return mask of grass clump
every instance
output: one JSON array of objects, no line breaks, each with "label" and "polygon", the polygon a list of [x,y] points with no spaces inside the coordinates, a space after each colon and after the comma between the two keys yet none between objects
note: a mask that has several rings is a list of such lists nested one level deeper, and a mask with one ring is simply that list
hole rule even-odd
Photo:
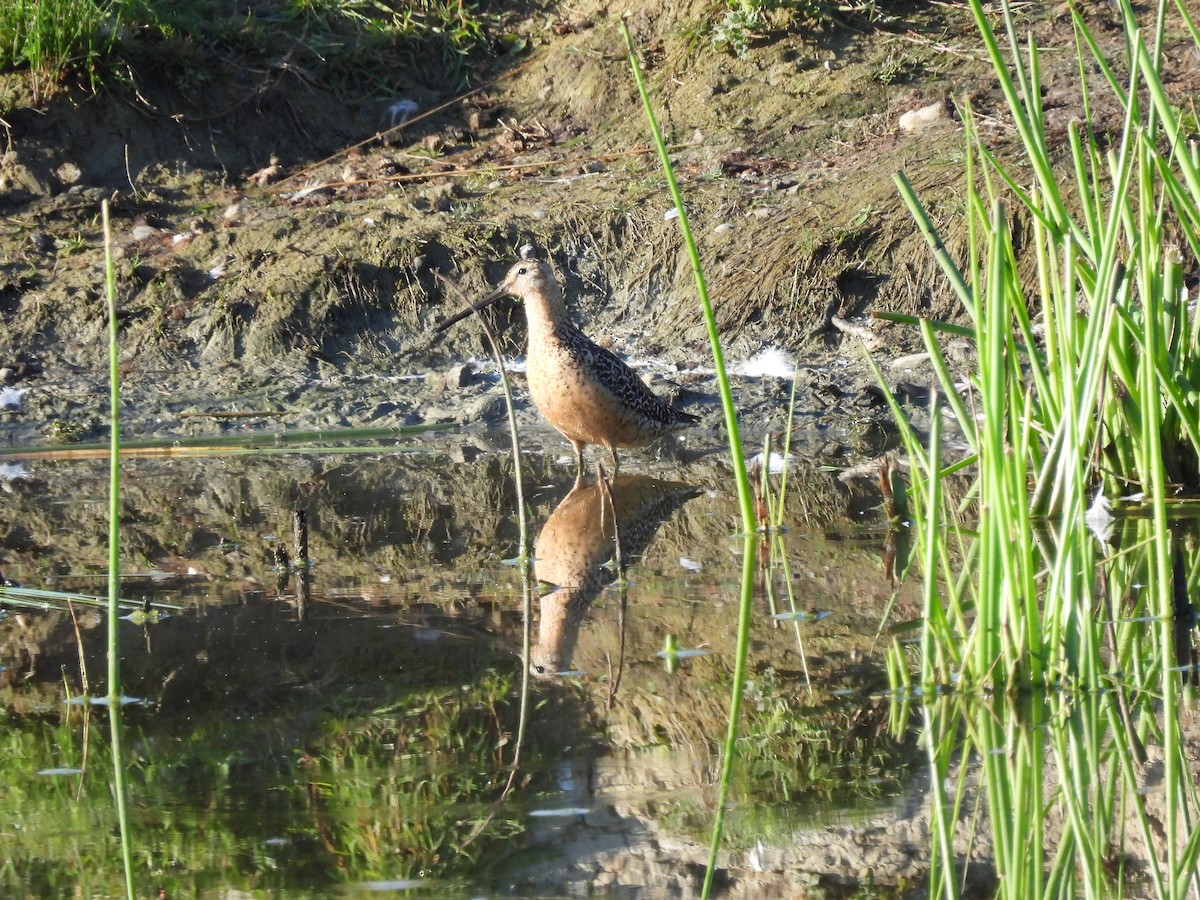
[{"label": "grass clump", "polygon": [[[892,316],[919,326],[939,382],[926,440],[892,404],[910,460],[917,555],[925,584],[918,685],[899,684],[897,694],[922,701],[923,737],[931,769],[932,896],[959,897],[956,829],[965,819],[969,783],[983,786],[999,898],[1120,896],[1140,876],[1149,896],[1184,898],[1200,884],[1200,845],[1193,826],[1200,803],[1182,737],[1183,690],[1195,684],[1195,611],[1189,600],[1200,556],[1190,525],[1168,517],[1168,504],[1181,489],[1200,491],[1200,332],[1184,273],[1200,272],[1200,152],[1187,142],[1187,117],[1169,101],[1164,0],[1143,29],[1129,0],[1118,0],[1125,41],[1113,59],[1073,9],[1083,117],[1068,127],[1065,149],[1048,137],[1037,45],[1018,36],[1010,5],[1000,4],[1004,49],[981,0],[970,0],[971,8],[1019,141],[1018,162],[1003,160],[977,130],[972,109],[965,105],[967,259],[955,260],[903,173],[896,184],[971,322],[967,328]],[[945,334],[972,341],[975,361],[964,383],[952,374],[940,341]],[[1149,802],[1140,782],[1149,744],[1156,744],[1162,761],[1162,798]],[[969,450],[964,459],[943,460],[942,430],[951,417]],[[888,666],[894,681],[905,680],[909,656],[896,636]],[[1123,113],[1116,127],[1103,129],[1091,110],[1115,106]],[[1029,222],[1020,247],[1032,274],[1019,264],[1013,222]],[[1200,35],[1181,1],[1175,7],[1198,49]],[[963,492],[947,476],[968,470],[975,478]],[[1130,506],[1138,515],[1112,518],[1111,504]],[[960,763],[974,757],[982,775]],[[1099,104],[1096,84],[1110,96]]]},{"label": "grass clump", "polygon": [[100,6],[92,0],[9,0],[0,6],[0,70],[22,70],[28,74],[28,86],[33,105],[38,106],[51,96],[65,78],[76,74],[81,75],[94,89],[113,47],[119,21],[119,8],[116,4]]},{"label": "grass clump", "polygon": [[490,32],[499,19],[473,4],[454,0],[406,0],[393,4],[364,0],[276,0],[247,12],[213,0],[179,3],[166,0],[12,0],[0,5],[0,69],[25,75],[24,90],[8,89],[8,94],[34,107],[43,106],[56,90],[78,75],[89,90],[97,91],[114,72],[127,79],[147,62],[164,70],[159,76],[188,85],[203,85],[219,61],[281,58],[310,77],[338,80],[386,93],[397,68],[407,66],[418,79],[459,87],[465,81],[469,57],[505,42]]},{"label": "grass clump", "polygon": [[771,14],[777,11],[787,13],[806,23],[824,26],[850,18],[874,21],[880,16],[875,0],[845,3],[831,3],[824,0],[724,0],[713,6],[700,30],[707,34],[714,49],[742,58],[746,55],[753,41],[765,35],[771,23]]},{"label": "grass clump", "polygon": [[[1200,333],[1190,312],[1183,272],[1200,269],[1200,173],[1194,149],[1180,143],[1182,117],[1164,91],[1161,9],[1157,33],[1142,33],[1129,3],[1121,2],[1128,38],[1124,60],[1108,60],[1081,17],[1075,16],[1080,72],[1095,68],[1125,115],[1118,132],[1102,134],[1089,117],[1069,127],[1067,168],[1057,167],[1045,126],[1037,46],[1023,48],[1008,8],[1003,20],[1012,54],[1003,52],[980,2],[971,5],[1020,139],[1024,166],[1001,161],[976,130],[970,106],[965,107],[968,257],[961,265],[951,257],[903,173],[896,178],[903,196],[972,323],[966,330],[907,318],[921,328],[944,398],[966,441],[979,476],[968,494],[981,511],[974,535],[961,530],[962,508],[942,495],[939,447],[925,443],[899,418],[913,459],[918,517],[929,540],[919,541],[927,580],[927,651],[923,678],[944,683],[960,677],[974,684],[1080,683],[1098,687],[1103,674],[1091,576],[1095,546],[1084,517],[1097,496],[1135,498],[1157,522],[1158,543],[1142,597],[1151,614],[1171,615],[1170,533],[1164,512],[1168,485],[1200,490]],[[959,391],[938,341],[944,333],[972,339],[977,363],[965,393]],[[1023,253],[1035,263],[1032,283],[1021,277],[1011,227],[1013,207],[1031,224]],[[1096,103],[1081,78],[1084,113]],[[962,572],[952,573],[949,559],[965,560]]]}]

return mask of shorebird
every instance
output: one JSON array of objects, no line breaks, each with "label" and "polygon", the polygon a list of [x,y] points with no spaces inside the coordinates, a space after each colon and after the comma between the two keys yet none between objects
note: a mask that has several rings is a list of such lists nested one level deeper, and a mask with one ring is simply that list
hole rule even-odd
[{"label": "shorebird", "polygon": [[614,479],[619,467],[617,448],[641,445],[697,424],[698,417],[674,408],[650,390],[630,367],[609,351],[595,344],[567,318],[563,292],[548,264],[535,259],[523,259],[512,266],[498,287],[463,311],[441,322],[435,330],[442,330],[509,294],[523,299],[528,326],[526,373],[531,399],[543,416],[574,446],[578,467],[577,483],[584,479],[583,448],[588,444],[599,444],[611,453]]}]

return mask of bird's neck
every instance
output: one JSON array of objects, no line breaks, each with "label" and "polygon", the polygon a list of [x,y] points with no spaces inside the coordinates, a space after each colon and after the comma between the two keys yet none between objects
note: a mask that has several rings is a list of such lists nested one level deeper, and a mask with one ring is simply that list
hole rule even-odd
[{"label": "bird's neck", "polygon": [[557,291],[547,291],[525,298],[525,309],[531,343],[549,339],[562,330],[573,328],[566,314],[565,305],[561,292]]}]

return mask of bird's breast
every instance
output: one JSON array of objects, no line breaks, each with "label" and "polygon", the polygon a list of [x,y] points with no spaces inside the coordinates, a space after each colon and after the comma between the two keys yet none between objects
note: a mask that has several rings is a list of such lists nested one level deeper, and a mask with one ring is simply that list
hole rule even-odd
[{"label": "bird's breast", "polygon": [[[642,415],[639,410],[622,401],[621,386],[607,383],[612,377],[594,364],[594,353],[579,342],[549,340],[531,341],[526,366],[529,389],[534,405],[553,426],[570,439],[610,447],[630,446],[643,443],[661,434],[662,430]],[[627,377],[636,378],[632,371],[622,373]]]}]

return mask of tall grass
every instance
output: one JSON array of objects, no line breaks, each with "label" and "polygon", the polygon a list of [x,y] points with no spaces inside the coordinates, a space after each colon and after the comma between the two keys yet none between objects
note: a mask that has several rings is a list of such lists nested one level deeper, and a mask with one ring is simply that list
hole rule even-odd
[{"label": "tall grass", "polygon": [[[1127,829],[1155,896],[1181,898],[1198,889],[1200,842],[1193,824],[1200,811],[1181,742],[1178,640],[1193,641],[1195,617],[1177,602],[1196,567],[1196,551],[1169,525],[1168,491],[1200,488],[1200,339],[1182,275],[1200,264],[1200,168],[1195,145],[1184,146],[1185,118],[1167,101],[1162,59],[1166,2],[1159,2],[1149,34],[1140,28],[1129,0],[1118,0],[1126,34],[1122,59],[1109,60],[1079,14],[1073,11],[1084,119],[1071,125],[1062,155],[1046,135],[1038,47],[1021,41],[1008,3],[1001,6],[1007,51],[993,31],[981,0],[970,4],[1020,142],[1017,162],[1001,157],[978,132],[970,106],[965,108],[968,257],[956,262],[903,174],[897,186],[971,322],[967,330],[915,319],[933,361],[943,396],[970,451],[953,469],[971,466],[976,476],[964,503],[949,499],[938,408],[926,443],[893,405],[910,460],[925,600],[919,676],[925,697],[956,683],[955,699],[926,703],[925,739],[934,779],[934,893],[950,898],[960,894],[952,836],[966,793],[965,766],[954,775],[955,759],[979,758],[1000,897],[1118,896],[1124,889]],[[1112,542],[1091,532],[1085,514],[1098,494],[1135,504],[1142,516],[1120,525]],[[977,356],[966,393],[960,393],[938,342],[942,334],[970,336]],[[1141,768],[1147,738],[1160,746],[1163,760],[1161,815],[1150,813]],[[1100,106],[1086,77],[1092,70],[1123,115],[1116,127],[1104,132],[1090,111]],[[1014,250],[1013,221],[1029,225],[1021,261]],[[888,667],[900,683],[907,662],[896,644]],[[1200,37],[1181,2],[1177,7],[1199,49]],[[958,777],[953,800],[939,789],[949,777]],[[1061,822],[1049,841],[1047,817]],[[1046,790],[1053,773],[1060,787]]]},{"label": "tall grass", "polygon": [[34,105],[41,105],[67,72],[81,72],[96,86],[100,66],[112,49],[117,31],[117,16],[104,10],[95,0],[8,0],[0,6],[0,70],[25,68],[29,71],[31,92]]},{"label": "tall grass", "polygon": [[[927,611],[937,644],[926,678],[944,682],[960,677],[972,684],[1098,684],[1104,670],[1091,610],[1096,600],[1090,579],[1078,577],[1092,565],[1094,543],[1083,520],[1097,490],[1109,498],[1142,495],[1162,534],[1144,593],[1158,615],[1171,615],[1170,551],[1165,508],[1168,485],[1200,486],[1200,342],[1183,287],[1184,256],[1194,268],[1200,249],[1200,186],[1194,148],[1178,146],[1182,116],[1166,101],[1161,71],[1123,0],[1129,30],[1126,57],[1118,66],[1104,57],[1080,16],[1075,16],[1081,70],[1097,66],[1125,115],[1118,133],[1101,134],[1088,121],[1070,128],[1065,177],[1056,166],[1042,115],[1038,49],[1032,44],[1020,52],[1010,11],[1004,20],[1014,52],[1003,53],[979,1],[971,4],[1020,137],[1025,164],[1002,161],[979,134],[966,108],[968,257],[961,267],[947,254],[935,227],[902,173],[896,177],[902,194],[964,306],[977,356],[967,395],[961,396],[938,342],[945,325],[919,322],[946,401],[978,467],[972,495],[981,513],[973,541],[954,528],[964,521],[958,510],[944,506],[937,494],[938,461],[895,409],[913,460],[919,518],[928,530],[921,554],[926,576],[938,585]],[[1030,223],[1025,257],[1033,261],[1033,284],[1023,283],[1009,227],[1014,218]],[[971,578],[947,568],[950,558],[965,559]],[[1125,85],[1112,74],[1119,66],[1131,73]],[[1085,84],[1085,111],[1093,104]]]},{"label": "tall grass", "polygon": [[127,807],[128,789],[126,784],[122,729],[119,632],[120,624],[120,488],[119,359],[116,277],[112,253],[112,244],[108,203],[104,200],[101,207],[103,230],[105,238],[105,268],[109,326],[110,394],[110,504],[109,513],[108,622],[107,665],[108,686],[107,703],[109,712],[114,774],[113,791],[118,817],[119,834],[127,897],[131,900],[136,896],[133,863],[132,836]]},{"label": "tall grass", "polygon": [[620,27],[628,50],[631,69],[663,168],[663,172],[678,215],[683,240],[696,281],[697,291],[713,357],[729,446],[729,450],[743,524],[743,569],[739,602],[738,626],[727,730],[722,751],[722,763],[708,864],[701,897],[708,897],[712,887],[718,851],[721,843],[740,726],[740,714],[746,676],[757,551],[757,523],[752,489],[717,327],[709,296],[698,249],[691,230],[682,196],[639,64],[636,49],[627,25],[623,21]]},{"label": "tall grass", "polygon": [[316,70],[329,82],[351,79],[362,89],[394,94],[388,74],[400,68],[439,87],[464,81],[469,57],[501,47],[511,53],[525,49],[525,40],[514,34],[500,34],[500,14],[460,0],[427,0],[392,4],[337,0],[294,0],[248,11],[243,6],[215,0],[5,0],[0,5],[0,74],[12,69],[24,73],[31,106],[40,107],[66,82],[73,79],[96,91],[105,81],[125,78],[137,69],[149,35],[179,49],[169,57],[180,67],[175,76],[187,79],[207,77],[195,71],[199,46],[212,58],[232,49],[274,60],[285,46],[291,64],[311,73]]}]

